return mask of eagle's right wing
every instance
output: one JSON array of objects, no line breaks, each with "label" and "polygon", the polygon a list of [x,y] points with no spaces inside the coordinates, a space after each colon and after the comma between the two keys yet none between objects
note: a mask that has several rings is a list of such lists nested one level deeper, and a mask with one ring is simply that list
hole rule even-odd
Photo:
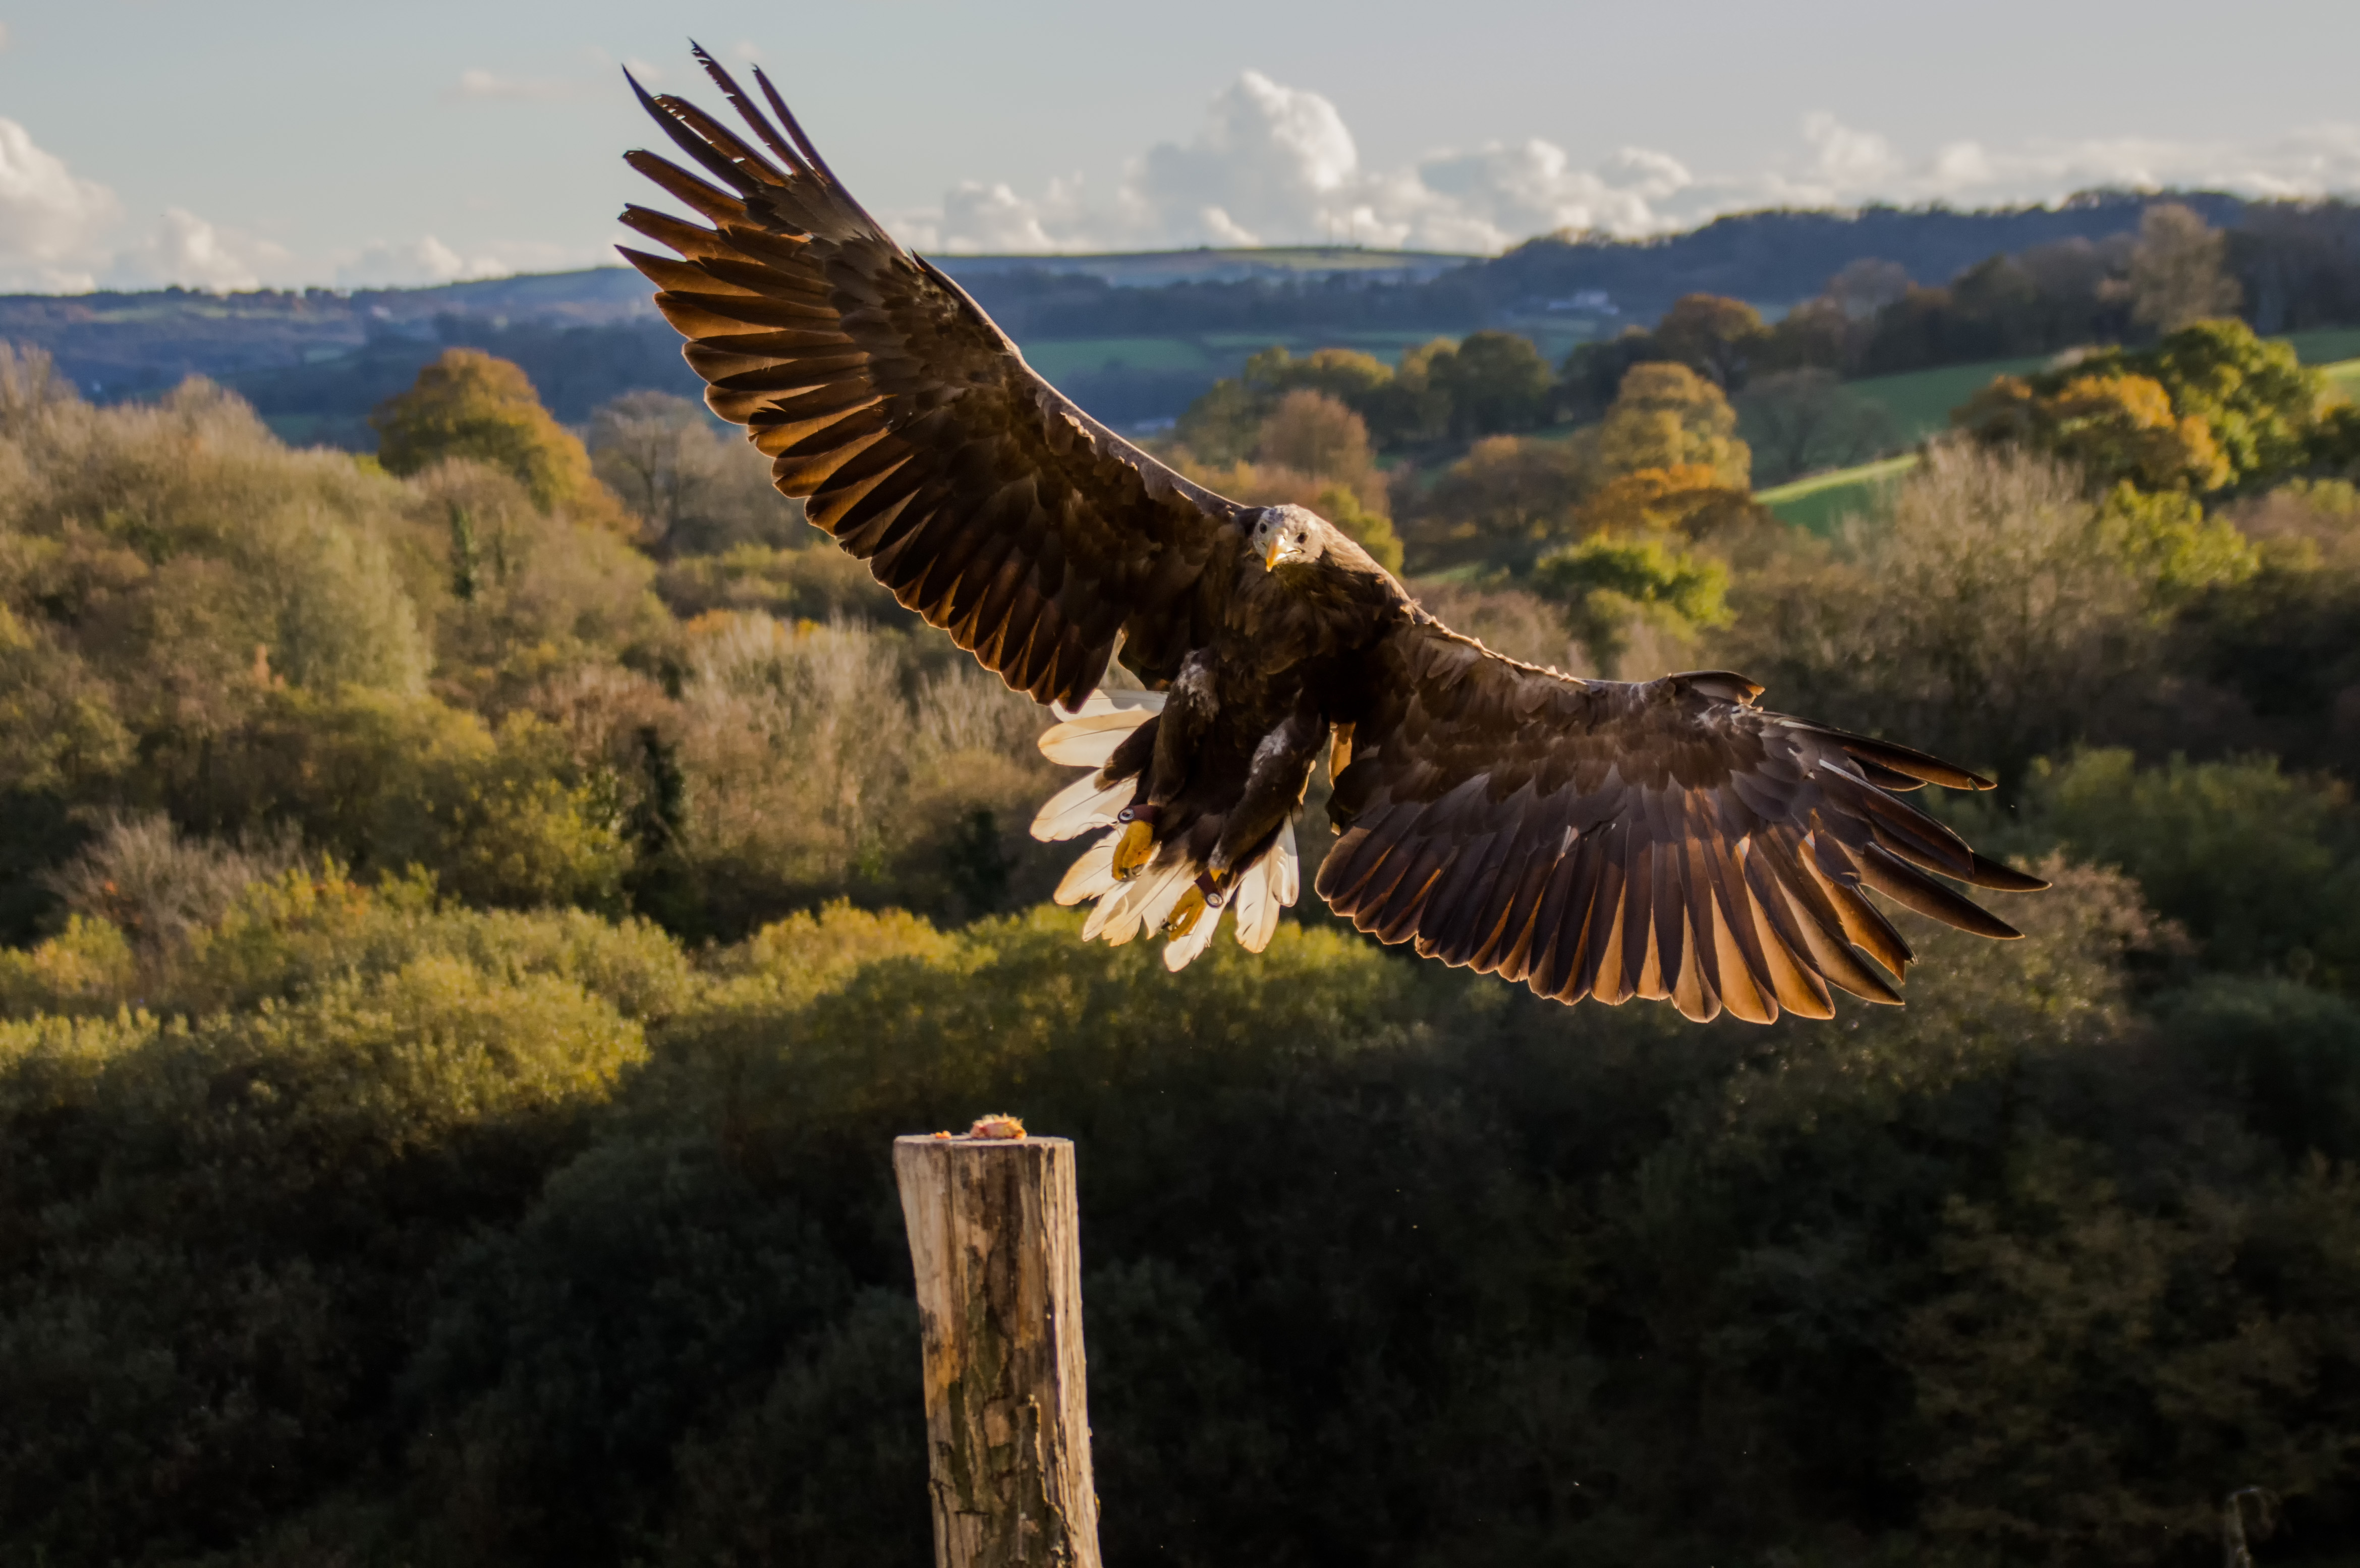
[{"label": "eagle's right wing", "polygon": [[628,155],[631,165],[706,221],[700,225],[633,205],[622,222],[679,253],[680,260],[623,251],[660,289],[655,303],[689,341],[684,354],[708,384],[707,403],[773,458],[773,481],[901,601],[1036,701],[1077,706],[1098,682],[1120,635],[1126,662],[1152,682],[1171,678],[1187,650],[1206,642],[1252,521],[1251,510],[1194,485],[1093,420],[1029,369],[1014,345],[952,280],[898,245],[836,181],[759,69],[754,77],[778,117],[776,125],[701,49],[697,54],[766,152],[679,97],[639,95],[650,114],[710,180],[644,151]]},{"label": "eagle's right wing", "polygon": [[1980,856],[1953,833],[1891,794],[1929,783],[1987,789],[1989,782],[1920,753],[1753,707],[1759,687],[1728,672],[1699,672],[1636,684],[1578,680],[1510,661],[1420,615],[1382,644],[1368,679],[1371,710],[1355,719],[1330,811],[1344,832],[1318,871],[1317,889],[1337,912],[1386,942],[1413,942],[1419,954],[1526,982],[1537,994],[1567,1001],[1668,997],[1690,1018],[1831,1015],[1830,985],[1879,1003],[1901,1000],[1868,958],[1899,979],[1912,953],[1863,888],[1961,929],[2002,939],[2020,933],[1928,875],[1929,870],[1984,887],[2026,891],[2047,884]]}]

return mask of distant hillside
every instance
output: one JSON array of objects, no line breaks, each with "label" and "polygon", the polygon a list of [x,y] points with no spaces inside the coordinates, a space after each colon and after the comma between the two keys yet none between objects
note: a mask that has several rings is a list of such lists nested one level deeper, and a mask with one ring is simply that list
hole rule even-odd
[{"label": "distant hillside", "polygon": [[[1843,266],[1868,257],[1897,262],[1920,282],[1936,283],[1995,253],[2133,231],[2152,197],[2106,192],[2055,207],[1976,212],[1873,208],[1856,212],[1766,212],[1723,218],[1685,234],[1642,241],[1544,236],[1494,259],[1333,247],[1060,256],[937,257],[1074,397],[1119,424],[1168,418],[1259,346],[1346,343],[1390,357],[1424,337],[1500,325],[1527,333],[1554,359],[1574,343],[1655,319],[1679,295],[1701,291],[1741,297],[1773,312],[1810,295]],[[0,338],[47,349],[86,394],[102,401],[154,396],[194,373],[236,387],[290,437],[367,447],[366,411],[447,344],[480,347],[523,364],[560,418],[578,421],[607,397],[639,387],[697,390],[636,273],[611,267],[407,289],[207,294],[190,292],[0,297]],[[2278,211],[2223,194],[2177,196],[2233,232]],[[2360,247],[2360,209],[2353,212],[2351,247]]]}]

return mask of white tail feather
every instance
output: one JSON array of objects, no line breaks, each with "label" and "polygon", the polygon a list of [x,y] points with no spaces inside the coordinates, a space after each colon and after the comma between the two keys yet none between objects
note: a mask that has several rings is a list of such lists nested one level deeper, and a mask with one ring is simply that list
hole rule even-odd
[{"label": "white tail feather", "polygon": [[1235,933],[1238,942],[1251,952],[1263,952],[1275,930],[1280,912],[1274,884],[1274,855],[1265,855],[1249,867],[1239,881],[1232,899],[1237,910]]},{"label": "white tail feather", "polygon": [[1101,688],[1092,690],[1078,708],[1069,710],[1058,704],[1054,710],[1068,720],[1096,716],[1123,709],[1142,709],[1148,713],[1161,712],[1165,702],[1165,693],[1143,691],[1125,691],[1110,692]]},{"label": "white tail feather", "polygon": [[1136,781],[1128,779],[1100,789],[1096,773],[1090,773],[1075,781],[1044,802],[1031,825],[1031,835],[1038,841],[1052,842],[1072,838],[1097,828],[1111,824],[1120,811],[1136,791]]},{"label": "white tail feather", "polygon": [[[1129,882],[1116,881],[1111,862],[1120,835],[1109,833],[1086,850],[1069,867],[1055,891],[1055,902],[1065,906],[1097,900],[1083,930],[1084,941],[1104,938],[1110,945],[1124,945],[1142,931],[1158,931],[1203,868],[1185,857],[1160,858]],[[1163,963],[1175,974],[1206,950],[1231,906],[1236,910],[1236,939],[1251,952],[1263,952],[1273,935],[1283,909],[1293,904],[1299,893],[1300,866],[1293,823],[1288,822],[1270,849],[1244,872],[1225,906],[1205,909],[1189,933],[1166,942]],[[1093,691],[1076,709],[1056,708],[1064,720],[1040,736],[1040,749],[1051,761],[1069,766],[1100,769],[1125,738],[1165,704],[1163,692]],[[1032,836],[1043,841],[1067,839],[1110,824],[1137,789],[1131,779],[1102,788],[1093,773],[1063,789],[1042,807],[1032,824]]]},{"label": "white tail feather", "polygon": [[1109,834],[1077,858],[1067,870],[1053,896],[1058,905],[1067,907],[1107,895],[1121,885],[1114,875],[1112,862],[1120,835]]},{"label": "white tail feather", "polygon": [[1101,768],[1120,744],[1150,715],[1142,710],[1124,710],[1068,721],[1054,726],[1040,736],[1038,744],[1043,754],[1053,762],[1066,766]]}]

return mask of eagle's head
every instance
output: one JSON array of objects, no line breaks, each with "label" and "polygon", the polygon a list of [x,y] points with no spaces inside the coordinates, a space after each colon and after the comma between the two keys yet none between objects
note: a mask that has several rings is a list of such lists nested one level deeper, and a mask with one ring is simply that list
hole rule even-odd
[{"label": "eagle's head", "polygon": [[1262,508],[1251,537],[1251,547],[1270,572],[1284,566],[1314,562],[1326,553],[1330,526],[1308,508],[1289,504]]}]

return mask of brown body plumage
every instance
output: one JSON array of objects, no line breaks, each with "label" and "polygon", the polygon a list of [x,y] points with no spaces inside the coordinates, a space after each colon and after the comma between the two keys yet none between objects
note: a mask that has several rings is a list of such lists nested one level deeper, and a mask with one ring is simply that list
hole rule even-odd
[{"label": "brown body plumage", "polygon": [[[629,162],[705,221],[697,224],[632,206],[623,221],[681,257],[623,253],[653,281],[719,416],[747,426],[783,492],[908,605],[1018,689],[1075,715],[1043,738],[1048,755],[1093,770],[1042,811],[1041,837],[1104,833],[1065,878],[1061,901],[1098,900],[1087,931],[1115,941],[1163,928],[1174,968],[1199,952],[1230,903],[1241,942],[1259,950],[1294,890],[1292,819],[1321,756],[1337,770],[1329,815],[1338,833],[1317,890],[1363,931],[1571,1000],[1667,997],[1689,1017],[1830,1016],[1830,985],[1889,1003],[1910,951],[1863,888],[1970,931],[2017,934],[1928,872],[1987,887],[2029,890],[2044,884],[1986,860],[1894,792],[1988,783],[1920,753],[1754,708],[1757,686],[1722,671],[1635,683],[1582,681],[1505,659],[1437,623],[1348,537],[1301,507],[1247,507],[1192,484],[1105,429],[1051,388],[955,282],[896,245],[837,182],[759,71],[767,115],[708,58],[704,63],[760,147],[682,99],[640,99],[708,180],[640,151]],[[1152,695],[1098,691],[1116,653]]]}]

